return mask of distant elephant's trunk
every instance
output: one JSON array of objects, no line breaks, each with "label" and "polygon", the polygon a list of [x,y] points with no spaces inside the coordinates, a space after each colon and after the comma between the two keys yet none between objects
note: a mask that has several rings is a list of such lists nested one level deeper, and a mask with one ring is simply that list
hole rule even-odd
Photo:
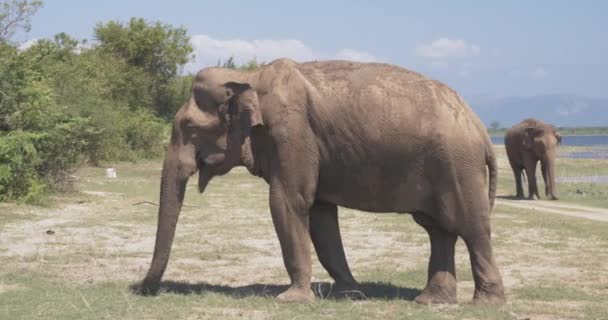
[{"label": "distant elephant's trunk", "polygon": [[557,200],[556,193],[555,172],[555,168],[556,156],[554,152],[553,153],[549,153],[545,159],[543,159],[541,164],[543,167],[545,177],[546,191],[546,195],[552,200]]},{"label": "distant elephant's trunk", "polygon": [[192,172],[184,172],[184,166],[169,151],[163,165],[161,180],[160,200],[155,248],[151,264],[147,274],[143,282],[142,289],[145,293],[153,294],[157,292],[168,261],[174,236],[179,214],[182,206],[187,181]]}]

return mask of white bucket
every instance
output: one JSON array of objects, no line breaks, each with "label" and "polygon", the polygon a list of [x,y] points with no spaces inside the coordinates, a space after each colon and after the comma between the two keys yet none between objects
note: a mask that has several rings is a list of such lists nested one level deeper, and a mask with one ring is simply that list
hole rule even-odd
[{"label": "white bucket", "polygon": [[111,178],[117,178],[116,170],[113,168],[107,168],[106,167],[105,172],[106,177]]}]

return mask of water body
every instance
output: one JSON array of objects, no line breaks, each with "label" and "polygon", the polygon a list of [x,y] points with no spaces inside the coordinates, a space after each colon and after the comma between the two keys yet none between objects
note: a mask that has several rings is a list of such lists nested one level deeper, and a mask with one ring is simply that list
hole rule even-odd
[{"label": "water body", "polygon": [[[574,135],[572,136],[562,136],[562,145],[567,146],[604,146],[608,148],[608,135]],[[491,139],[494,144],[504,144],[504,136],[492,136]]]},{"label": "water body", "polygon": [[[562,153],[558,156],[560,157],[582,159],[608,159],[608,135],[575,135],[571,136],[562,136],[562,145],[567,146],[577,146],[590,147],[592,150],[566,153]],[[491,139],[494,144],[504,144],[504,136],[492,136]]]},{"label": "water body", "polygon": [[608,149],[595,149],[595,147],[593,151],[571,152],[560,155],[562,157],[578,159],[608,159]]}]

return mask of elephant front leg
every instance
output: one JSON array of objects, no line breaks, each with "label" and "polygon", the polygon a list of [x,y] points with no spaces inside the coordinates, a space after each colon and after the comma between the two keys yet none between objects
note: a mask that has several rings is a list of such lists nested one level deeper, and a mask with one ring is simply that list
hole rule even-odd
[{"label": "elephant front leg", "polygon": [[309,302],[313,301],[315,296],[311,289],[311,267],[309,225],[309,205],[301,201],[302,198],[297,195],[290,196],[283,188],[282,183],[271,183],[270,198],[270,205],[273,222],[281,247],[284,263],[286,269],[291,281],[290,287],[276,298],[283,302]]},{"label": "elephant front leg", "polygon": [[422,304],[450,304],[457,303],[457,290],[454,255],[455,255],[454,247],[458,236],[446,231],[436,224],[431,218],[426,216],[422,213],[413,214],[414,220],[426,230],[429,235],[431,244],[431,254],[428,267],[428,278],[426,286],[420,295],[415,298],[415,302]]},{"label": "elephant front leg", "polygon": [[529,193],[528,198],[529,200],[533,200],[540,199],[540,198],[537,185],[536,174],[535,175],[537,163],[533,162],[526,167],[526,172],[528,179],[528,183]]},{"label": "elephant front leg", "polygon": [[525,197],[524,196],[522,181],[522,174],[523,170],[520,168],[513,168],[513,171],[516,184],[516,198],[520,199]]},{"label": "elephant front leg", "polygon": [[332,292],[332,296],[338,297],[361,298],[365,297],[358,289],[358,284],[352,275],[346,259],[340,233],[336,205],[320,201],[316,201],[310,211],[310,235],[318,257],[321,263],[335,281],[335,286]]}]

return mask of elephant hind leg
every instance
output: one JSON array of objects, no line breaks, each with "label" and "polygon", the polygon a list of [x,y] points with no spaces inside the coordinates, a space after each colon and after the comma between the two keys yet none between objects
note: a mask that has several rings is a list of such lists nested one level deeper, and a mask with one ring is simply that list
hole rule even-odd
[{"label": "elephant hind leg", "polygon": [[457,291],[454,256],[454,249],[457,239],[456,235],[447,231],[438,225],[431,217],[427,216],[423,213],[414,213],[413,217],[416,223],[423,227],[429,235],[431,246],[431,254],[428,267],[428,278],[426,286],[420,295],[415,298],[416,302],[422,304],[451,304],[457,302]]},{"label": "elephant hind leg", "polygon": [[467,246],[469,253],[473,276],[475,284],[475,289],[473,299],[475,302],[479,302],[495,304],[501,304],[505,303],[504,291],[501,276],[495,262],[492,251],[489,218],[485,221],[479,221],[470,227],[469,231],[462,236]]},{"label": "elephant hind leg", "polygon": [[332,292],[332,296],[339,297],[360,298],[364,297],[358,289],[358,284],[354,278],[348,265],[344,251],[339,228],[336,205],[316,200],[310,210],[310,235],[315,249],[320,262],[330,275],[335,281],[335,286]]},{"label": "elephant hind leg", "polygon": [[[490,208],[488,202],[484,199],[472,199],[454,208],[461,212],[456,212],[456,216],[459,217],[457,233],[464,241],[468,249],[475,286],[473,301],[478,302],[494,304],[503,304],[505,301],[504,290],[501,276],[493,255],[491,240]],[[468,190],[475,190],[474,186],[469,186]],[[471,194],[482,194],[474,192]],[[467,186],[462,185],[463,189]]]},{"label": "elephant hind leg", "polygon": [[[476,178],[461,176],[452,186],[452,190],[444,189],[437,195],[440,210],[435,220],[445,230],[461,237],[464,241],[468,249],[475,286],[473,301],[496,304],[501,304],[505,302],[504,290],[501,276],[493,256],[491,240],[490,209],[489,199],[485,198],[485,185],[483,175]],[[444,234],[443,238],[453,240]],[[453,252],[450,252],[450,257],[453,257]],[[446,244],[448,240],[443,240]]]}]

